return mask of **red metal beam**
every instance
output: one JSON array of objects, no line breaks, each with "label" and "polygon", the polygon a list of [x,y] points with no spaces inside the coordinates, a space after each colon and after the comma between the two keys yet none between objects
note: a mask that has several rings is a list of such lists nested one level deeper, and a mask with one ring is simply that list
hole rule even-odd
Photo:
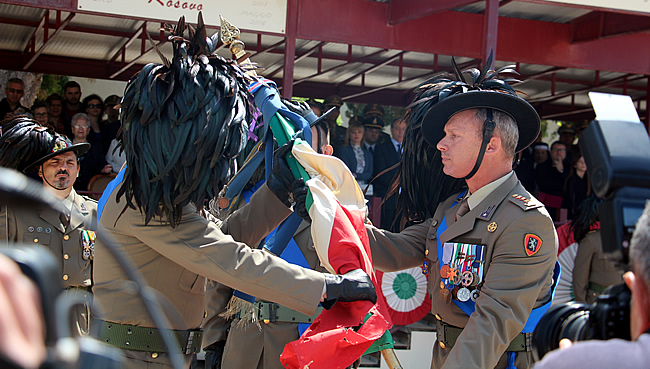
[{"label": "red metal beam", "polygon": [[294,85],[298,84],[315,77],[343,67],[355,63],[364,62],[384,53],[388,51],[387,49],[383,49],[371,54],[369,54],[357,59],[352,58],[351,60],[347,62],[316,73],[298,80],[294,81]]},{"label": "red metal beam", "polygon": [[118,50],[114,55],[107,63],[107,64],[111,64],[116,60],[119,55],[125,55],[126,48],[144,32],[146,32],[147,22],[143,22],[142,26],[134,33],[128,39]]},{"label": "red metal beam", "polygon": [[[530,104],[543,102],[554,101],[573,94],[582,93],[588,91],[597,87],[607,87],[619,84],[624,80],[625,76],[620,76],[600,83],[577,89],[563,92],[558,94],[541,97],[529,100]],[[634,78],[628,78],[627,81],[634,81],[646,78],[648,78],[644,76],[638,76]]]},{"label": "red metal beam", "polygon": [[454,9],[460,7],[480,1],[478,0],[391,0],[390,4],[389,13],[388,24],[395,25],[427,16],[433,14]]},{"label": "red metal beam", "polygon": [[[302,1],[299,12],[298,38],[420,52],[476,58],[482,58],[482,15],[449,11],[421,18],[393,26],[387,25],[384,20],[389,16],[390,4],[361,0],[330,0],[326,1]],[[499,44],[497,51],[500,60],[572,68],[599,70],[638,74],[650,74],[650,48],[638,46],[650,44],[650,33],[635,33],[578,44],[572,43],[571,25],[559,23],[500,17],[498,33]]]},{"label": "red metal beam", "polygon": [[[344,85],[358,77],[364,75],[391,63],[397,59],[399,59],[407,52],[402,52],[392,57],[387,59],[383,62],[368,68],[343,81],[336,84],[339,85]],[[401,80],[401,78],[398,79]]]},{"label": "red metal beam", "polygon": [[297,30],[298,7],[299,5],[298,0],[288,0],[287,4],[286,37],[284,63],[284,71],[282,85],[282,95],[289,100],[293,95],[294,72],[293,65],[295,57]]},{"label": "red metal beam", "polygon": [[[47,12],[47,16],[44,17],[42,21],[43,26],[44,36],[42,45],[38,49],[38,50],[34,50],[33,54],[29,53],[25,54],[29,59],[25,64],[22,69],[27,70],[42,53],[45,49],[61,32],[70,22],[74,17],[76,13],[70,13],[62,23],[56,28],[51,36],[47,35],[49,31],[49,26],[45,28],[45,21],[48,20],[48,26],[49,24],[49,9]],[[32,44],[35,49],[35,40],[36,30],[32,39]]]},{"label": "red metal beam", "polygon": [[650,17],[638,15],[611,13],[599,11],[594,11],[575,19],[571,22],[572,26],[572,39],[574,43],[590,41],[611,37],[626,35],[650,30]]},{"label": "red metal beam", "polygon": [[498,25],[499,17],[498,13],[499,9],[499,0],[486,0],[486,8],[483,17],[483,52],[482,56],[483,64],[485,64],[490,55],[493,54],[493,58],[490,67],[488,68],[493,69],[495,61],[497,60],[497,45]]},{"label": "red metal beam", "polygon": [[[327,44],[325,42],[321,42],[317,44],[317,45],[302,53],[299,57],[295,58],[293,65],[297,64],[302,60],[310,56],[314,52],[320,49],[323,45]],[[264,74],[266,78],[271,78],[284,68],[284,65],[278,65],[278,67],[265,69]]]}]

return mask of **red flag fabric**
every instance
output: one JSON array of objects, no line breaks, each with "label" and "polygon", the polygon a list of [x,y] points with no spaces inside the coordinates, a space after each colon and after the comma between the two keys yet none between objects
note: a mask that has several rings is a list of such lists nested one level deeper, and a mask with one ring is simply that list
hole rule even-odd
[{"label": "red flag fabric", "polygon": [[[371,277],[377,291],[381,290],[373,270],[368,238],[364,224],[367,210],[363,194],[351,173],[344,163],[335,157],[316,154],[307,144],[294,145],[293,155],[312,177],[307,183],[314,200],[309,212],[312,219],[311,231],[316,250],[323,265],[333,274],[344,274],[348,271],[361,268]],[[378,304],[364,301],[346,303],[338,302],[329,310],[324,310],[298,340],[286,345],[280,361],[288,369],[326,369],[347,368],[392,326],[385,300],[378,292]]]}]

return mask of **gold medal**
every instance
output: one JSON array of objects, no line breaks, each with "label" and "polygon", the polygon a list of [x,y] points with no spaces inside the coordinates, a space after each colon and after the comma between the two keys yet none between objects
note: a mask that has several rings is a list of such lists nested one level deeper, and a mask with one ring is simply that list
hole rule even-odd
[{"label": "gold medal", "polygon": [[441,289],[439,292],[439,296],[441,300],[448,304],[449,303],[451,302],[451,292],[447,289]]},{"label": "gold medal", "polygon": [[445,289],[445,285],[444,282],[441,281],[440,284],[440,289]]}]

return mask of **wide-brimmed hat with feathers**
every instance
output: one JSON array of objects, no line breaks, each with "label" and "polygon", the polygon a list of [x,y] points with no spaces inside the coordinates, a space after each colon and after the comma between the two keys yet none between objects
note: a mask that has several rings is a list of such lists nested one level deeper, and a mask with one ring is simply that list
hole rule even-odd
[{"label": "wide-brimmed hat with feathers", "polygon": [[[491,54],[485,66],[482,70],[475,68],[459,71],[453,58],[452,63],[454,73],[441,75],[433,78],[419,87],[420,92],[417,100],[412,105],[422,103],[424,99],[430,100],[434,103],[423,118],[422,127],[422,133],[428,143],[434,146],[444,137],[444,126],[453,115],[462,111],[469,109],[487,108],[497,110],[507,114],[513,118],[518,126],[519,136],[515,151],[518,152],[529,146],[538,136],[540,129],[540,119],[534,108],[517,94],[516,90],[508,83],[521,81],[514,79],[498,79],[499,74],[506,73],[519,74],[512,68],[515,66],[506,66],[495,71],[488,69],[493,56]],[[470,82],[465,81],[463,74],[468,74],[471,78]]]},{"label": "wide-brimmed hat with feathers", "polygon": [[90,145],[86,143],[73,145],[68,138],[56,132],[50,127],[43,127],[31,118],[24,116],[18,116],[7,122],[6,127],[10,127],[3,134],[0,138],[0,166],[11,168],[23,172],[33,172],[43,163],[49,159],[67,152],[71,151],[75,152],[78,157],[84,154],[89,149]]},{"label": "wide-brimmed hat with feathers", "polygon": [[175,227],[181,220],[183,206],[192,203],[200,210],[205,199],[215,197],[234,171],[233,161],[245,149],[249,136],[249,128],[253,120],[252,96],[247,92],[248,76],[234,61],[225,59],[215,54],[218,44],[218,33],[209,38],[200,12],[197,27],[186,24],[183,16],[175,26],[165,25],[165,30],[172,34],[168,37],[173,46],[173,57],[171,61],[156,49],[164,64],[147,64],[127,85],[121,105],[123,143],[127,166],[123,183],[118,192],[118,198],[125,194],[128,206],[142,210],[147,224],[155,215]]}]

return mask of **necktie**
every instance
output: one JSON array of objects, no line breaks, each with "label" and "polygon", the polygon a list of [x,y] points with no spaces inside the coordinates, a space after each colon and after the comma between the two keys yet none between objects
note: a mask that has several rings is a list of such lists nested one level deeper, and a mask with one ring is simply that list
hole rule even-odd
[{"label": "necktie", "polygon": [[470,209],[469,210],[468,198],[466,198],[459,204],[459,208],[457,209],[456,216],[456,220],[457,220],[463,216],[467,213],[468,213]]},{"label": "necktie", "polygon": [[400,156],[401,158],[402,152],[402,147],[401,143],[398,143],[397,146],[397,152]]}]

